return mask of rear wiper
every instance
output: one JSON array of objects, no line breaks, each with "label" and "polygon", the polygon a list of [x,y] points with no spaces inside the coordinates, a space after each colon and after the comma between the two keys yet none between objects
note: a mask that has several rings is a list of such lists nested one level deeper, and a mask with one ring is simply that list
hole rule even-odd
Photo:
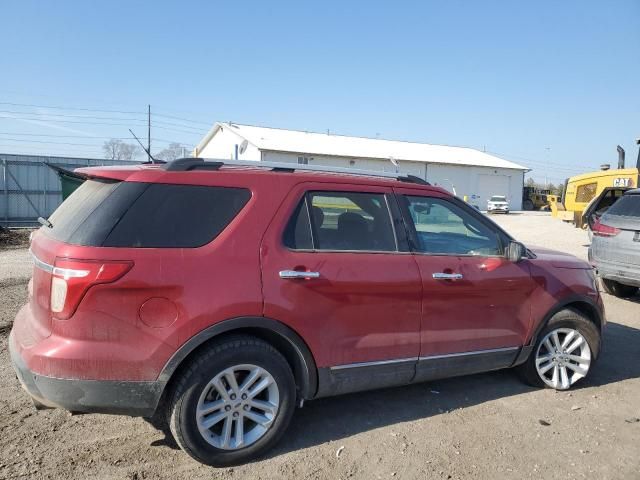
[{"label": "rear wiper", "polygon": [[49,220],[42,217],[38,217],[38,219],[37,219],[40,224],[49,228],[53,228],[53,225]]}]

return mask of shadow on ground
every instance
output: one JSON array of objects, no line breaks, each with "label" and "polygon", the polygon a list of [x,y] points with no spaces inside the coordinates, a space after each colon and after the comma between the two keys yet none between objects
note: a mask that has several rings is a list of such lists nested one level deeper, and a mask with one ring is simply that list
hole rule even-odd
[{"label": "shadow on ground", "polygon": [[[288,452],[306,448],[348,437],[374,429],[438,415],[446,411],[478,405],[488,401],[531,392],[536,390],[522,383],[511,369],[493,372],[387,389],[340,396],[307,402],[303,408],[296,411],[289,429],[276,448],[268,454],[268,458]],[[615,323],[609,323],[605,332],[602,352],[592,375],[580,387],[595,387],[640,377],[640,330]],[[151,445],[178,448],[163,422],[149,422],[165,433],[166,438],[155,442]]]},{"label": "shadow on ground", "polygon": [[[303,409],[297,410],[287,434],[270,456],[275,456],[290,451],[313,446],[378,428],[437,415],[444,411],[468,407],[501,398],[528,393],[535,390],[521,382],[511,369],[494,372],[401,387],[316,400],[305,404]],[[581,387],[593,387],[640,377],[640,330],[611,322],[606,329],[602,353],[591,377]],[[432,389],[440,394],[431,393]]]}]

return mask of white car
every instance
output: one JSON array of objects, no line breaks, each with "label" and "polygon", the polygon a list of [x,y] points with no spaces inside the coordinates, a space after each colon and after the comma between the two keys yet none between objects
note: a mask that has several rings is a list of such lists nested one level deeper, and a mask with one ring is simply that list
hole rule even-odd
[{"label": "white car", "polygon": [[490,198],[487,203],[487,213],[492,213],[501,212],[507,214],[509,213],[509,203],[505,196],[496,195]]}]

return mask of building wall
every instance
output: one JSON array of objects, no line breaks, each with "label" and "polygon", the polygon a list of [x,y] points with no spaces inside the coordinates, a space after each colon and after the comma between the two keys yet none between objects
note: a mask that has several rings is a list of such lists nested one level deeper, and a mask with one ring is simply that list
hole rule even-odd
[{"label": "building wall", "polygon": [[[229,129],[222,127],[207,144],[202,151],[198,152],[198,156],[204,158],[212,158],[226,160],[235,159],[235,149],[237,144],[238,150],[244,139]],[[246,151],[238,156],[238,160],[260,160],[260,152],[253,144],[248,144]]]},{"label": "building wall", "polygon": [[460,197],[468,196],[469,203],[477,206],[482,210],[486,209],[487,201],[492,195],[504,195],[509,199],[512,210],[522,210],[522,194],[524,174],[523,170],[506,169],[485,167],[436,164],[427,164],[427,180],[431,183],[442,187],[450,191],[455,189],[455,193]]},{"label": "building wall", "polygon": [[424,178],[425,176],[425,164],[418,162],[399,161],[397,168],[388,160],[365,158],[354,158],[327,156],[322,155],[300,154],[285,152],[280,152],[264,151],[262,157],[262,161],[297,163],[299,156],[308,158],[311,165],[317,165],[367,170],[391,172],[399,171],[399,172],[411,174]]},{"label": "building wall", "polygon": [[[398,161],[398,171],[418,176],[457,195],[461,198],[467,196],[470,204],[476,205],[482,210],[486,209],[487,199],[493,195],[504,195],[509,199],[512,210],[520,210],[522,206],[522,192],[524,172],[520,170],[442,164],[405,161]],[[309,164],[340,167],[349,167],[366,170],[394,172],[396,168],[390,161],[379,159],[338,157],[265,151],[262,155],[262,160],[277,162],[297,163],[300,156],[309,158]]]}]

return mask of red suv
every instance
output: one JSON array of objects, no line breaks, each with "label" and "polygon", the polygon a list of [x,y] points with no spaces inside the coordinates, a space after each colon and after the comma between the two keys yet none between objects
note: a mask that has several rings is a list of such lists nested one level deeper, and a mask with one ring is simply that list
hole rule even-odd
[{"label": "red suv", "polygon": [[268,450],[283,434],[296,406],[315,398],[517,366],[524,379],[535,386],[567,389],[589,374],[598,355],[605,318],[592,267],[575,257],[547,250],[529,250],[472,207],[446,192],[414,177],[282,164],[228,162],[182,159],[162,165],[80,169],[87,181],[67,199],[32,237],[31,251],[35,265],[27,304],[18,312],[10,338],[11,357],[18,377],[38,407],[58,407],[77,412],[100,412],[149,417],[158,414],[166,417],[177,443],[197,461],[218,466],[242,463]]}]

